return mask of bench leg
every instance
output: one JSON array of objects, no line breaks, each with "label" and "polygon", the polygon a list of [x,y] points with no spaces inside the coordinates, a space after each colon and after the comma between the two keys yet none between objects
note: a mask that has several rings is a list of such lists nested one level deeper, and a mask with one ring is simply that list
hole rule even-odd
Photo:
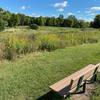
[{"label": "bench leg", "polygon": [[81,84],[83,80],[84,75],[80,77],[77,85],[76,92],[75,90],[76,93],[79,92],[81,87],[82,87]]},{"label": "bench leg", "polygon": [[85,93],[86,89],[86,81],[82,86],[78,87],[78,89],[74,92],[79,93]]},{"label": "bench leg", "polygon": [[71,95],[71,93],[67,93],[69,94],[65,94],[63,97],[64,100],[68,98],[66,97],[70,97]]},{"label": "bench leg", "polygon": [[84,82],[83,87],[83,93],[85,93],[86,89],[86,82]]},{"label": "bench leg", "polygon": [[90,79],[92,80],[87,81],[87,84],[90,84],[96,82],[97,78],[97,74],[93,75],[94,76]]},{"label": "bench leg", "polygon": [[97,78],[97,74],[96,73],[93,77],[93,82],[96,82]]},{"label": "bench leg", "polygon": [[91,80],[93,82],[95,82],[97,77],[97,73],[98,67],[96,67],[94,71],[93,76]]}]

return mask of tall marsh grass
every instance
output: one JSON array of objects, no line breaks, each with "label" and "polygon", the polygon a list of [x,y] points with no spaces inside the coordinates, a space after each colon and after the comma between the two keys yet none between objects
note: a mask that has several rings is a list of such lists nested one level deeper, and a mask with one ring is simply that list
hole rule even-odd
[{"label": "tall marsh grass", "polygon": [[40,38],[40,42],[39,49],[44,50],[50,51],[54,50],[58,48],[61,48],[60,43],[61,42],[59,37],[57,36],[59,35],[53,34],[46,34]]},{"label": "tall marsh grass", "polygon": [[14,35],[9,35],[7,39],[6,37],[6,41],[5,39],[2,44],[3,44],[1,47],[0,52],[1,52],[0,56],[2,56],[0,58],[4,58],[10,60],[15,59],[13,58],[17,58],[15,57],[21,55],[19,54],[24,54],[32,52],[36,49],[35,41],[35,37],[34,34],[18,34],[20,35],[16,34],[12,34]]},{"label": "tall marsh grass", "polygon": [[99,41],[98,37],[96,37],[94,33],[90,33],[92,34],[85,32],[83,33],[74,33],[60,34],[46,34],[40,37],[43,37],[41,38],[40,38],[40,42],[39,49],[44,50],[51,51],[59,48],[63,48],[71,46],[79,45],[87,43],[95,43]]},{"label": "tall marsh grass", "polygon": [[20,56],[22,54],[30,53],[31,52],[40,50],[47,51],[51,52],[50,51],[58,49],[67,47],[72,46],[80,45],[88,43],[96,43],[100,41],[100,31],[95,29],[76,29],[70,28],[46,27],[41,27],[36,31],[34,31],[25,27],[18,27],[20,28],[7,29],[4,32],[0,33],[0,59],[6,59],[10,60]]}]

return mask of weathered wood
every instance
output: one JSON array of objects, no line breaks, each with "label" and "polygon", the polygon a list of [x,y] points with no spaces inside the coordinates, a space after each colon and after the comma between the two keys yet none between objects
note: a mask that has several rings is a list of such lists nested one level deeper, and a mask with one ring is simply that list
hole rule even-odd
[{"label": "weathered wood", "polygon": [[[78,71],[67,77],[65,77],[65,78],[50,86],[51,89],[56,92],[62,96],[66,96],[65,95],[73,92],[77,90],[78,88],[79,90],[78,86],[79,88],[82,84],[83,85],[83,89],[85,92],[84,88],[85,90],[85,85],[84,84],[86,80],[88,81],[89,80],[93,77],[94,73],[94,72],[99,65],[100,64],[96,65],[91,64],[82,69]],[[82,81],[81,79],[80,81],[81,78],[82,77]],[[83,78],[82,76],[84,76]]]}]

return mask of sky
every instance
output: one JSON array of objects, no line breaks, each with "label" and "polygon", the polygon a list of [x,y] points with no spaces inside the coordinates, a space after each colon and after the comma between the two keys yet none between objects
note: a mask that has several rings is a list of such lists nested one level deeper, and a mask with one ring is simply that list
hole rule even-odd
[{"label": "sky", "polygon": [[66,17],[70,15],[74,15],[79,19],[83,19],[89,21],[93,20],[93,18],[94,18],[96,14],[100,14],[100,0],[0,0],[0,7],[1,7],[14,13],[21,13],[31,16],[36,16],[34,17],[43,16],[53,16],[57,17],[59,14],[63,14],[65,18]]}]

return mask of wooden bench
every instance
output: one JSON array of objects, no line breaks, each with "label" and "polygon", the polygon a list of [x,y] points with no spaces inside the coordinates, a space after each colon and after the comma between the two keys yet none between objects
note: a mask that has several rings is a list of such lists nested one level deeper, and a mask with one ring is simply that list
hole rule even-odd
[{"label": "wooden bench", "polygon": [[91,64],[82,69],[78,71],[67,77],[65,77],[65,78],[50,86],[50,90],[51,89],[55,92],[59,94],[60,96],[65,97],[68,95],[70,95],[72,93],[77,93],[81,88],[82,87],[83,88],[83,92],[85,92],[86,84],[86,83],[90,83],[96,81],[96,77],[98,68],[100,64],[95,65]]}]

